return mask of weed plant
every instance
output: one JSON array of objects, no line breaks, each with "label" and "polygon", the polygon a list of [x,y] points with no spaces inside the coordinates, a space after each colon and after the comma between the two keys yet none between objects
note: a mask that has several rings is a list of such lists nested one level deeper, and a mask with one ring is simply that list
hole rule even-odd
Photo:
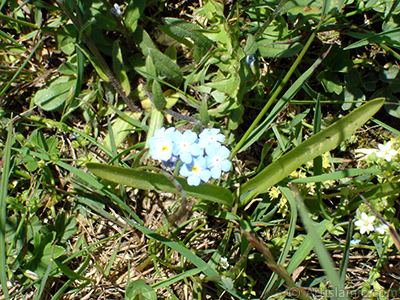
[{"label": "weed plant", "polygon": [[399,271],[399,168],[400,14],[400,1],[360,0],[203,1],[135,1],[81,0],[29,1],[1,0],[0,5],[0,155],[0,299],[396,299],[400,298]]}]

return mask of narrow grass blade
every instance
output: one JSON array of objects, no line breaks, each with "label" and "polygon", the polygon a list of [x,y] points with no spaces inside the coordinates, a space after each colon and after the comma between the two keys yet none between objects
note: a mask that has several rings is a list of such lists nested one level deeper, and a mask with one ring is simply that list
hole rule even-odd
[{"label": "narrow grass blade", "polygon": [[344,50],[349,50],[364,46],[369,45],[372,43],[396,43],[396,39],[397,39],[400,33],[400,28],[394,28],[396,29],[389,30],[379,33],[368,33],[366,38],[364,38],[344,48]]},{"label": "narrow grass blade", "polygon": [[185,278],[196,275],[204,271],[205,270],[204,266],[203,268],[197,268],[185,271],[180,274],[167,279],[156,283],[157,284],[152,285],[152,288],[157,289],[165,288],[165,287],[169,286],[174,283],[184,279]]},{"label": "narrow grass blade", "polygon": [[400,131],[394,128],[379,120],[374,118],[371,118],[372,121],[377,124],[388,130],[397,135],[400,136]]},{"label": "narrow grass blade", "polygon": [[[314,246],[314,237],[309,234],[308,233],[304,240],[291,258],[289,263],[286,269],[289,274],[292,274],[303,262],[310,252]],[[316,231],[318,236],[321,237],[332,223],[328,220],[324,220],[316,226]],[[276,285],[276,290],[284,283],[284,279],[280,279],[280,280]]]},{"label": "narrow grass blade", "polygon": [[38,48],[42,45],[43,39],[37,43],[35,47],[21,66],[11,79],[3,89],[0,93],[0,98],[3,96],[14,81],[22,71],[35,53]]},{"label": "narrow grass blade", "polygon": [[286,283],[289,287],[294,289],[298,293],[296,296],[300,299],[309,300],[311,299],[307,294],[304,289],[300,288],[301,287],[296,286],[293,280],[287,271],[283,266],[276,263],[273,256],[266,245],[261,241],[251,234],[246,231],[242,231],[247,240],[263,255],[270,270],[278,274]]},{"label": "narrow grass blade", "polygon": [[343,257],[340,266],[339,270],[340,278],[341,282],[344,284],[346,277],[346,273],[349,261],[350,251],[350,242],[352,238],[353,234],[353,229],[354,225],[353,220],[350,220],[348,224],[345,246],[344,247]]},{"label": "narrow grass blade", "polygon": [[274,106],[270,113],[268,114],[263,122],[253,130],[251,132],[245,140],[242,146],[238,147],[238,152],[242,152],[249,147],[255,142],[259,140],[262,135],[269,127],[279,114],[296,94],[304,85],[316,69],[321,63],[324,57],[327,55],[328,51],[325,53],[313,63],[311,67],[306,70],[288,89],[281,98]]},{"label": "narrow grass blade", "polygon": [[279,182],[286,177],[293,171],[301,165],[326,152],[337,147],[343,141],[352,135],[354,131],[367,121],[373,115],[381,108],[385,100],[383,97],[370,101],[356,109],[324,130],[306,140],[298,146],[284,155],[279,159],[273,162],[257,175],[244,184],[241,188],[241,193],[240,206],[244,206],[255,197],[266,190],[271,186]]},{"label": "narrow grass blade", "polygon": [[382,172],[384,170],[378,169],[355,169],[351,168],[353,169],[348,169],[335,172],[321,175],[314,176],[303,178],[299,178],[291,179],[287,180],[287,182],[298,183],[302,183],[321,182],[331,180],[337,180],[345,178],[368,174],[378,174]]},{"label": "narrow grass blade", "polygon": [[[243,136],[232,151],[231,154],[231,159],[238,150],[243,148],[243,144],[247,141],[249,136],[257,126],[261,120],[266,114],[269,108],[276,99],[294,72],[310,46],[316,35],[320,25],[320,23],[317,28],[312,33],[306,43],[304,47],[283,79],[281,80],[279,85],[271,96],[270,98]],[[325,56],[329,50],[324,54]]]},{"label": "narrow grass blade", "polygon": [[82,278],[84,277],[80,276],[86,269],[89,264],[91,260],[91,256],[89,255],[87,255],[84,262],[83,263],[79,268],[76,273],[74,272],[77,276],[71,277],[65,283],[61,288],[57,290],[57,291],[51,299],[52,300],[56,300],[62,296],[63,296],[64,291],[75,281],[80,277]]},{"label": "narrow grass blade", "polygon": [[332,285],[335,297],[334,295],[331,299],[348,299],[348,297],[344,297],[341,292],[340,294],[336,291],[345,291],[344,285],[335,269],[335,266],[330,256],[328,251],[325,247],[320,236],[319,235],[316,230],[316,225],[311,219],[308,211],[301,197],[296,188],[292,186],[292,191],[298,207],[300,216],[303,223],[308,233],[312,237],[314,244],[314,248],[318,256],[318,259],[320,264]]},{"label": "narrow grass blade", "polygon": [[[293,195],[290,190],[287,186],[282,184],[279,187],[281,191],[288,201],[290,206],[290,221],[288,231],[288,236],[277,263],[281,265],[284,265],[290,249],[291,249],[298,215],[295,199],[294,200]],[[274,273],[270,278],[262,293],[261,298],[262,298],[275,290],[278,283],[278,278],[279,280],[278,274]]]},{"label": "narrow grass blade", "polygon": [[1,176],[0,185],[1,190],[0,191],[0,281],[2,288],[4,297],[7,299],[9,295],[7,284],[7,280],[6,253],[6,239],[5,241],[6,234],[6,230],[7,210],[6,212],[7,204],[6,200],[8,193],[8,184],[10,176],[11,162],[11,148],[13,143],[12,132],[13,128],[13,124],[10,122],[7,127],[7,137],[5,146],[3,152],[3,157],[0,163],[0,169],[3,165],[0,175]]},{"label": "narrow grass blade", "polygon": [[43,299],[42,296],[43,293],[47,282],[47,280],[52,269],[53,260],[50,260],[50,262],[43,277],[43,278],[40,279],[41,281],[40,285],[33,298],[33,300],[38,300]]}]

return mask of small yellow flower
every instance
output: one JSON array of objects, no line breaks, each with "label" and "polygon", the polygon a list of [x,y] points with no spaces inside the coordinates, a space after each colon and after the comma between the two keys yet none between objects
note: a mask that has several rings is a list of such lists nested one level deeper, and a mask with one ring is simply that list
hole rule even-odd
[{"label": "small yellow flower", "polygon": [[281,192],[279,188],[274,186],[270,188],[269,192],[268,192],[271,199],[275,199],[279,198],[279,197],[281,194]]}]

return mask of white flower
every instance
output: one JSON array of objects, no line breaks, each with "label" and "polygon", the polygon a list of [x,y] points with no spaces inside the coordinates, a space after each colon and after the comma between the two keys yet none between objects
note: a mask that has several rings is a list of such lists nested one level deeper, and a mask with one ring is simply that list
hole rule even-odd
[{"label": "white flower", "polygon": [[356,155],[355,157],[360,160],[365,160],[368,156],[377,151],[376,149],[369,149],[364,148],[360,149],[357,149],[353,151],[357,154]]},{"label": "white flower", "polygon": [[359,244],[361,240],[359,239],[352,239],[350,242],[350,244],[357,245]]},{"label": "white flower", "polygon": [[220,260],[220,266],[225,269],[228,269],[229,266],[228,259],[224,257],[221,257]]},{"label": "white flower", "polygon": [[113,8],[110,9],[110,12],[115,15],[117,16],[121,16],[122,14],[122,12],[119,5],[115,3]]},{"label": "white flower", "polygon": [[385,234],[386,231],[389,227],[388,226],[384,224],[380,224],[379,226],[375,226],[375,231],[382,235]]},{"label": "white flower", "polygon": [[361,215],[361,219],[357,220],[354,224],[358,227],[360,227],[360,229],[359,229],[361,234],[372,232],[374,231],[374,228],[373,223],[375,219],[375,216],[369,216],[364,212],[362,212]]},{"label": "white flower", "polygon": [[164,138],[153,137],[149,140],[150,152],[151,157],[156,160],[167,161],[171,158],[172,154],[173,146],[173,142],[169,136],[162,137]]},{"label": "white flower", "polygon": [[383,158],[387,161],[389,162],[391,161],[393,156],[397,155],[397,151],[393,149],[392,150],[392,145],[390,141],[385,144],[386,145],[380,144],[378,144],[379,151],[376,152],[376,156],[379,158]]}]

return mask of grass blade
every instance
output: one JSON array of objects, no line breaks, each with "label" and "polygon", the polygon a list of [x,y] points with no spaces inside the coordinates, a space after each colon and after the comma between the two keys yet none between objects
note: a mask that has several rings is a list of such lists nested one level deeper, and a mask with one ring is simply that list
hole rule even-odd
[{"label": "grass blade", "polygon": [[10,176],[11,160],[11,147],[13,143],[12,132],[13,127],[12,122],[9,122],[7,129],[7,138],[5,146],[3,153],[3,157],[0,163],[0,168],[2,164],[3,166],[0,176],[1,176],[0,185],[1,188],[0,193],[0,281],[2,288],[4,297],[8,298],[9,296],[7,284],[7,280],[6,253],[6,239],[5,241],[6,234],[7,204],[6,200],[8,193],[8,184]]},{"label": "grass blade", "polygon": [[[335,269],[335,266],[330,256],[328,251],[325,247],[320,236],[318,234],[315,228],[316,224],[310,219],[309,213],[302,199],[297,190],[293,185],[292,187],[292,191],[297,204],[302,221],[307,231],[311,236],[314,242],[314,248],[318,256],[319,262],[324,271],[331,283],[333,287],[333,291],[344,291],[344,285]],[[338,297],[332,297],[332,299],[348,299],[347,297],[341,296],[340,297],[341,293],[333,293]]]}]

